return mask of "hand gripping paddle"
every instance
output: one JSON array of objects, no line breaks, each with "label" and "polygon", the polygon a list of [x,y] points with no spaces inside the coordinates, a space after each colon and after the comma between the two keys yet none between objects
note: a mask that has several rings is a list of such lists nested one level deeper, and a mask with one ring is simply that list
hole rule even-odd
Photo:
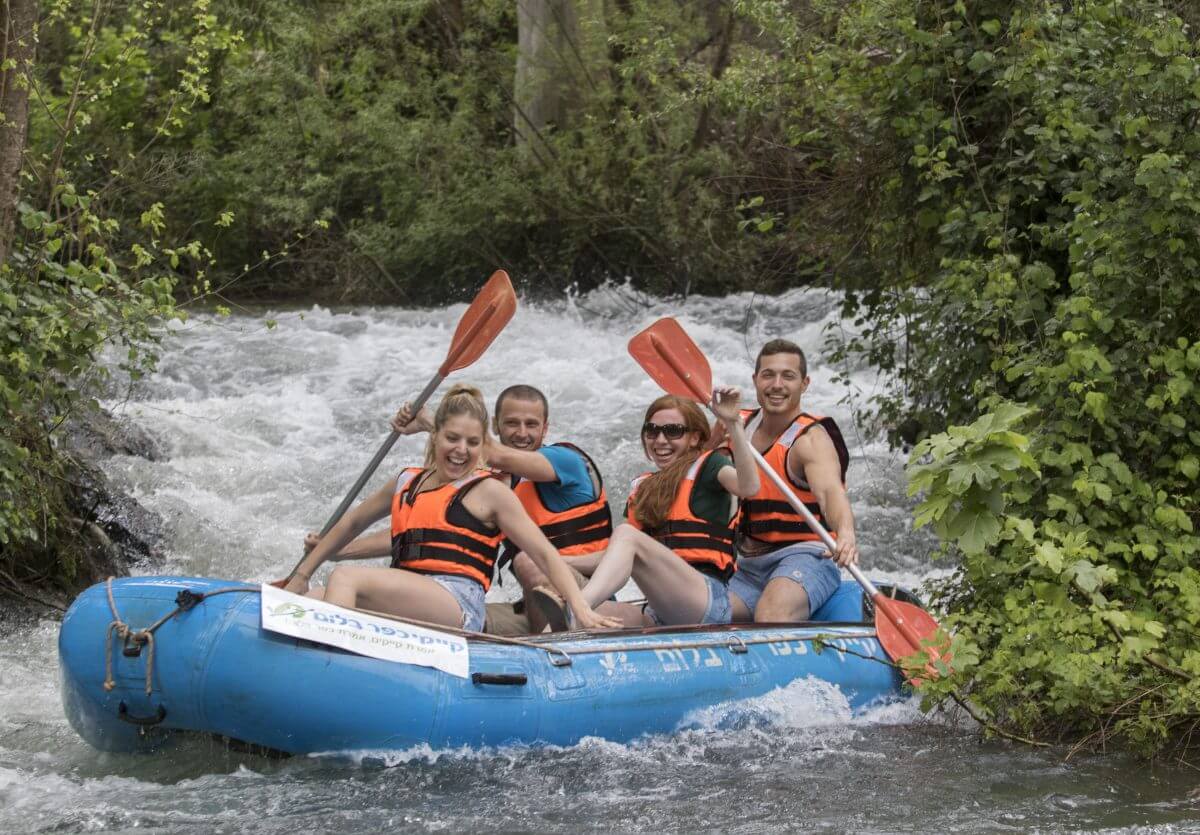
[{"label": "hand gripping paddle", "polygon": [[[412,413],[414,417],[450,372],[467,367],[480,357],[514,315],[517,303],[516,296],[508,274],[502,270],[496,270],[460,319],[445,358],[434,377],[412,403]],[[321,530],[322,537],[340,520],[400,436],[393,430]],[[274,584],[284,587],[303,561],[302,557],[286,579]]]},{"label": "hand gripping paddle", "polygon": [[[692,399],[707,406],[712,398],[712,373],[707,359],[675,319],[667,317],[659,320],[632,338],[628,346],[630,353],[643,369],[668,393]],[[846,567],[874,603],[876,633],[883,648],[890,658],[898,663],[918,652],[925,652],[929,659],[922,670],[906,669],[909,681],[915,685],[926,679],[937,678],[940,674],[934,664],[938,660],[949,662],[947,642],[939,634],[939,625],[926,611],[917,606],[887,597],[853,565]],[[751,446],[757,464],[819,536],[832,554],[837,544],[776,470]]]}]

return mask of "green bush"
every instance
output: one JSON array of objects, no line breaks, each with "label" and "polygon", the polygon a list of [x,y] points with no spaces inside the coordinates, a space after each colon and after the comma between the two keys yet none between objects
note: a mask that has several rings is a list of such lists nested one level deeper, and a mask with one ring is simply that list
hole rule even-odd
[{"label": "green bush", "polygon": [[232,38],[208,11],[208,0],[195,0],[176,6],[107,7],[65,2],[53,5],[40,23],[40,65],[28,67],[32,105],[18,225],[9,256],[0,268],[0,400],[6,429],[0,440],[0,564],[5,582],[30,580],[66,583],[74,579],[81,547],[80,520],[73,518],[72,469],[57,447],[64,420],[91,410],[113,360],[135,377],[154,364],[153,346],[165,322],[183,315],[174,295],[179,278],[190,276],[203,294],[211,256],[198,241],[174,243],[163,204],[147,196],[161,184],[147,179],[149,148],[185,132],[194,105],[207,97],[206,75],[209,50],[230,45]]},{"label": "green bush", "polygon": [[1116,738],[1146,753],[1195,744],[1190,733],[1200,719],[1200,578],[1196,524],[1200,519],[1200,330],[1200,68],[1193,34],[1164,3],[925,2],[915,7],[863,2],[843,13],[837,34],[791,70],[801,81],[814,141],[825,143],[830,171],[857,158],[893,161],[878,180],[864,181],[864,222],[846,233],[860,242],[849,274],[848,314],[858,317],[862,332],[842,349],[892,371],[897,386],[876,402],[877,414],[896,438],[922,439],[913,452],[910,483],[922,497],[917,520],[932,524],[962,565],[941,591],[958,658],[955,675],[927,691],[932,702],[958,688],[1001,728],[1046,739],[1073,739],[1100,748]]}]

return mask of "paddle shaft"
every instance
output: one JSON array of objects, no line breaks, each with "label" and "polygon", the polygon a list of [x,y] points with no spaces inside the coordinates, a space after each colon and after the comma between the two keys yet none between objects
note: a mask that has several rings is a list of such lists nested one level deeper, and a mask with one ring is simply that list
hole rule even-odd
[{"label": "paddle shaft", "polygon": [[[328,533],[342,517],[354,501],[365,484],[372,476],[400,436],[399,432],[393,431],[381,446],[320,531],[322,537]],[[440,373],[435,376],[413,402],[411,409],[414,417],[446,377]]]},{"label": "paddle shaft", "polygon": [[[750,443],[751,450],[760,468],[784,495],[790,505],[804,517],[810,528],[816,532],[825,545],[832,553],[836,547],[836,542],[829,533],[816,519],[810,510],[799,499],[783,478]],[[876,612],[882,611],[898,630],[911,644],[916,651],[922,647],[922,639],[897,612],[893,611],[889,601],[878,589],[854,564],[845,566],[852,576],[868,594],[876,605]]]},{"label": "paddle shaft", "polygon": [[[414,418],[450,372],[455,367],[468,346],[475,342],[499,306],[495,301],[487,305],[470,328],[456,340],[439,370],[413,402],[411,408]],[[369,480],[400,436],[397,432],[393,431],[379,449],[320,531],[321,536],[327,534],[339,521],[354,501],[365,484]]]},{"label": "paddle shaft", "polygon": [[[320,531],[323,538],[340,520],[357,497],[363,487],[372,476],[401,435],[393,430],[378,450]],[[413,402],[412,411],[414,418],[424,404],[444,380],[445,376],[439,371]],[[304,560],[303,555],[300,560],[288,575],[287,580],[291,579]]]},{"label": "paddle shaft", "polygon": [[[825,546],[832,552],[836,549],[836,542],[828,531],[822,526],[804,503],[802,503],[782,477],[751,444],[750,447],[760,468],[783,494],[791,505],[804,517],[810,528],[816,532]],[[871,581],[863,575],[854,564],[845,566],[854,578],[872,598],[881,593]]]}]

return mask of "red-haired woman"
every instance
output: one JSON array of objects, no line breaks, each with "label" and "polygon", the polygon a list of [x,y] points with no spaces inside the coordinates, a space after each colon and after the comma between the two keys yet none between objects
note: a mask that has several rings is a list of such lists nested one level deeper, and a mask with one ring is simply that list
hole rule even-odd
[{"label": "red-haired woman", "polygon": [[[736,569],[734,539],[738,499],[754,495],[759,490],[759,477],[739,415],[740,392],[735,388],[725,387],[714,390],[712,407],[727,431],[733,453],[733,461],[721,450],[705,450],[711,429],[699,407],[693,401],[669,395],[656,399],[647,410],[641,432],[644,454],[658,469],[634,480],[626,511],[626,522],[617,528],[582,593],[589,606],[597,606],[626,584],[631,575],[648,600],[643,623],[651,625],[730,623],[731,611],[727,583]],[[546,594],[534,596],[556,629],[565,627],[566,611]]]},{"label": "red-haired woman", "polygon": [[[502,539],[509,538],[532,559],[570,603],[575,617],[586,627],[618,626],[617,620],[597,615],[582,599],[579,589],[557,551],[528,515],[511,489],[480,466],[488,425],[487,410],[477,389],[456,385],[447,393],[436,413],[423,468],[409,467],[345,515],[313,548],[294,573],[286,589],[306,593],[312,573],[326,560],[350,560],[392,555],[391,568],[339,566],[332,572],[322,596],[328,602],[349,607],[359,607],[477,631],[484,629],[485,599]],[[391,514],[390,530],[357,538],[369,525]]]}]

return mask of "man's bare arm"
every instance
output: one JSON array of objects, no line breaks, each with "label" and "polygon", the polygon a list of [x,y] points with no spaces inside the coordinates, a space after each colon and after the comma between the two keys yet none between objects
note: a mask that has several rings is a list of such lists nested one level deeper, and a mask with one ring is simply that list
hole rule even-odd
[{"label": "man's bare arm", "polygon": [[794,442],[788,457],[788,468],[793,481],[806,481],[821,507],[822,514],[829,527],[837,532],[837,546],[832,556],[840,566],[857,563],[858,559],[854,516],[842,480],[841,466],[837,450],[827,432],[822,427],[814,427]]},{"label": "man's bare arm", "polygon": [[[384,529],[373,533],[361,535],[338,551],[335,555],[329,557],[326,561],[335,561],[369,559],[391,555],[391,534],[389,530]],[[311,551],[319,543],[321,538],[317,532],[310,532],[305,538],[305,552]]]},{"label": "man's bare arm", "polygon": [[492,442],[486,445],[484,452],[485,459],[490,467],[535,482],[554,482],[558,480],[556,472],[548,459],[539,452],[515,449]]}]

